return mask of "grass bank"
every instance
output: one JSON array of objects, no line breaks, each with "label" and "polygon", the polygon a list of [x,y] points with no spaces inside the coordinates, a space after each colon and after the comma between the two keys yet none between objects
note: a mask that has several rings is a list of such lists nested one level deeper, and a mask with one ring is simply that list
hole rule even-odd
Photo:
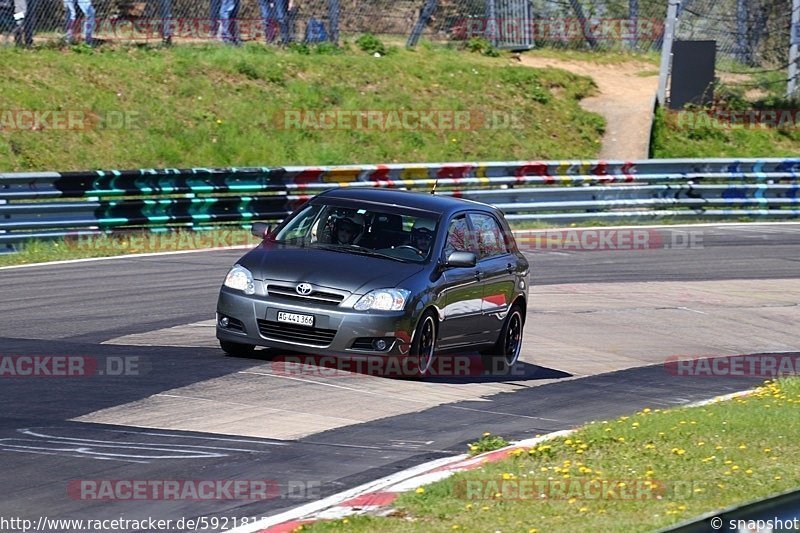
[{"label": "grass bank", "polygon": [[395,506],[397,510],[392,517],[358,517],[306,526],[303,531],[401,531],[405,532],[450,531],[647,531],[677,523],[706,512],[760,498],[800,486],[800,474],[795,463],[795,444],[800,438],[800,427],[795,423],[800,396],[800,378],[788,378],[766,383],[749,396],[699,407],[663,410],[644,407],[639,411],[615,420],[594,422],[571,435],[511,453],[507,459],[470,472],[459,473],[443,481],[401,495]]},{"label": "grass bank", "polygon": [[[800,101],[785,98],[785,69],[768,70],[747,67],[722,58],[717,65],[717,76],[720,81],[715,89],[713,106],[681,111],[659,111],[654,122],[653,133],[652,156],[658,158],[706,157],[788,157],[800,155],[800,116],[797,111],[800,107]],[[774,119],[770,113],[775,113]]]},{"label": "grass bank", "polygon": [[[505,55],[494,57],[441,46],[424,46],[410,50],[389,46],[379,58],[351,43],[339,49],[328,46],[278,49],[252,43],[238,48],[212,44],[164,48],[156,46],[42,47],[30,51],[0,46],[0,171],[69,170],[111,168],[334,164],[476,160],[589,158],[597,155],[604,126],[602,118],[579,107],[579,100],[596,90],[590,79],[554,69],[540,70],[518,66]],[[446,118],[417,128],[390,124],[385,127],[314,127],[317,120],[294,122],[292,112],[311,112],[312,119],[321,117],[320,112],[334,112],[344,116],[373,111],[392,112],[468,112],[469,124],[454,127]],[[79,112],[86,117],[77,129],[21,129],[18,111]]]},{"label": "grass bank", "polygon": [[742,124],[734,125],[730,124],[724,113],[718,120],[711,112],[702,110],[674,112],[658,110],[653,127],[653,149],[652,154],[654,158],[725,157],[733,158],[756,157],[788,157],[800,155],[800,124],[793,121],[782,127],[752,127]]}]

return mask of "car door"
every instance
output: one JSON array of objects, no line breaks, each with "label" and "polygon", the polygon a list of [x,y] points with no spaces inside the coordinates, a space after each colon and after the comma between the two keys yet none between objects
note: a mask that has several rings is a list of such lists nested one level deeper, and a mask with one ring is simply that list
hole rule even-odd
[{"label": "car door", "polygon": [[479,212],[469,212],[468,217],[472,231],[475,236],[478,252],[478,261],[477,265],[483,276],[482,311],[482,318],[480,322],[480,328],[484,336],[492,340],[496,339],[502,326],[505,314],[514,298],[516,289],[516,277],[515,272],[517,267],[516,256],[511,253],[507,246],[500,224],[491,213]]},{"label": "car door", "polygon": [[[439,347],[443,348],[460,346],[473,343],[480,333],[480,323],[483,318],[483,308],[482,304],[483,292],[480,269],[476,267],[464,268],[445,268],[439,283],[439,304],[440,314],[439,337]],[[442,253],[442,261],[453,251],[467,251],[476,253],[476,246],[465,215],[461,213],[449,221],[447,235]]]}]

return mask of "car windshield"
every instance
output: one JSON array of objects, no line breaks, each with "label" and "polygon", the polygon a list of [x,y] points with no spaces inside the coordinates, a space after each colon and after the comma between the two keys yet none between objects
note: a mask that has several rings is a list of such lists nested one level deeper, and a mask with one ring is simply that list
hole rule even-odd
[{"label": "car windshield", "polygon": [[425,262],[431,255],[431,248],[436,236],[437,214],[413,211],[369,209],[320,204],[307,205],[274,235],[274,242],[282,244],[327,249],[347,253],[367,255],[405,262]]}]

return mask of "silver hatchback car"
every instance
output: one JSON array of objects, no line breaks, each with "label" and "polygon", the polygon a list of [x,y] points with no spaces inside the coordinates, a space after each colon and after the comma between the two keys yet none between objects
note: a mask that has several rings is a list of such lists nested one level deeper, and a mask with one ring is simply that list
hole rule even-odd
[{"label": "silver hatchback car", "polygon": [[529,283],[529,263],[518,248],[502,212],[488,205],[444,196],[394,190],[345,188],[330,190],[315,196],[273,229],[262,223],[253,224],[253,234],[263,237],[262,243],[243,256],[229,271],[220,290],[217,306],[216,333],[222,348],[228,355],[247,356],[258,346],[270,347],[274,353],[299,352],[338,356],[398,357],[412,361],[413,374],[422,377],[430,374],[436,353],[455,350],[482,351],[505,369],[515,364],[520,354]]}]

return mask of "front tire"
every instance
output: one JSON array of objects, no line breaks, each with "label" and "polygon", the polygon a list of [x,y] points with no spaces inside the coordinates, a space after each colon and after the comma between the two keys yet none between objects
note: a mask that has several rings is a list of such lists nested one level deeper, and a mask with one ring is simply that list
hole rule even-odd
[{"label": "front tire", "polygon": [[506,373],[517,363],[521,351],[524,322],[522,318],[522,313],[520,305],[513,305],[506,318],[497,341],[493,347],[488,353],[492,374],[496,371],[502,373]]},{"label": "front tire", "polygon": [[435,350],[437,331],[437,326],[436,321],[432,313],[426,312],[419,322],[415,331],[410,353],[408,357],[409,367],[406,377],[417,379],[425,378],[430,376],[435,356]]},{"label": "front tire", "polygon": [[254,353],[255,347],[254,345],[244,344],[223,340],[219,340],[220,346],[226,356],[235,357],[249,357]]}]

